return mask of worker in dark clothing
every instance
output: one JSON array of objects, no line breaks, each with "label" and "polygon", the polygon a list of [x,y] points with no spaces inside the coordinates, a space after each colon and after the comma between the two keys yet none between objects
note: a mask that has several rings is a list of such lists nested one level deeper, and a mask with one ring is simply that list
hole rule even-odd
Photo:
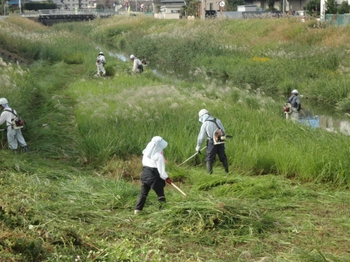
[{"label": "worker in dark clothing", "polygon": [[[205,157],[207,172],[210,174],[212,174],[213,165],[216,155],[218,155],[220,161],[223,165],[227,174],[229,172],[228,167],[228,162],[227,157],[225,151],[225,131],[224,127],[222,123],[219,119],[214,118],[206,109],[199,110],[199,120],[202,124],[197,140],[197,145],[195,150],[200,154],[200,148],[205,139],[207,139],[206,158]],[[217,133],[221,131],[221,134]]]},{"label": "worker in dark clothing", "polygon": [[163,152],[168,143],[160,136],[154,136],[143,151],[143,156],[142,161],[143,169],[141,175],[141,192],[138,199],[135,207],[134,214],[138,214],[141,210],[142,211],[146,201],[149,192],[152,188],[158,196],[158,201],[162,204],[166,202],[164,191],[165,183],[171,184],[172,182],[168,176],[165,170],[165,160]]}]

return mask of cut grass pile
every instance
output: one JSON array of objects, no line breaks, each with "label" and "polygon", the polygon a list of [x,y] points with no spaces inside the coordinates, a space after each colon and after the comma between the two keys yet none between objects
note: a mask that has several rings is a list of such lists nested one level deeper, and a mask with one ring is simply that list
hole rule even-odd
[{"label": "cut grass pile", "polygon": [[233,261],[258,261],[263,258],[273,261],[311,261],[323,258],[335,261],[346,261],[348,241],[347,234],[349,227],[347,220],[349,212],[346,200],[349,196],[348,192],[313,184],[302,184],[275,176],[248,176],[240,174],[206,176],[201,168],[195,169],[189,174],[186,184],[174,179],[175,183],[188,194],[187,199],[171,186],[166,186],[167,205],[159,211],[155,193],[151,192],[143,212],[137,216],[133,216],[133,209],[138,193],[138,184],[111,179],[96,174],[65,169],[61,167],[59,171],[42,170],[30,175],[15,171],[1,172],[1,190],[2,194],[1,215],[2,234],[0,240],[2,251],[1,259],[11,258],[39,261],[70,261],[78,256],[84,261],[122,261],[126,259],[133,261],[163,261],[167,259],[174,261]]}]

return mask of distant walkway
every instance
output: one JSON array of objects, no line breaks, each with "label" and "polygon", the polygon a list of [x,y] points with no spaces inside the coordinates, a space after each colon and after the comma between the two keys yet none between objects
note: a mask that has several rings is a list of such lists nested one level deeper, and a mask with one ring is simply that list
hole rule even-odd
[{"label": "distant walkway", "polygon": [[[113,9],[84,9],[70,10],[50,9],[45,10],[31,11],[26,11],[20,14],[19,13],[15,14],[11,14],[11,15],[21,16],[29,19],[34,20],[48,26],[52,25],[56,23],[69,22],[82,21],[86,21],[93,20],[97,18],[107,18],[118,14],[120,14]],[[0,16],[0,19],[4,19],[9,16]]]}]

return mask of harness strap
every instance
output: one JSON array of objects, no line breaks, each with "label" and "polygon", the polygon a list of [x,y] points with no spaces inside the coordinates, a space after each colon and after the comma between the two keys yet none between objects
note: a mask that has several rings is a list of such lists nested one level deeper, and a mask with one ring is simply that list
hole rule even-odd
[{"label": "harness strap", "polygon": [[221,129],[218,125],[216,121],[216,118],[213,119],[215,120],[206,120],[214,123],[216,123],[214,124],[218,127],[217,128]]},{"label": "harness strap", "polygon": [[17,117],[18,117],[18,115],[14,113],[14,109],[9,110],[5,109],[3,111],[11,112],[11,113]]},{"label": "harness strap", "polygon": [[[6,111],[11,113],[18,118],[18,115],[14,113],[14,109],[8,110],[9,109],[5,109],[2,111]],[[11,125],[7,125],[10,126],[12,127],[12,122],[6,122]],[[13,120],[12,118],[11,120]]]},{"label": "harness strap", "polygon": [[[208,121],[215,123],[215,124],[217,127],[217,128],[222,130],[221,127],[220,128],[216,121],[216,118],[213,119],[215,120],[205,120]],[[212,136],[210,136],[207,132],[207,136],[212,140],[213,140]]]}]

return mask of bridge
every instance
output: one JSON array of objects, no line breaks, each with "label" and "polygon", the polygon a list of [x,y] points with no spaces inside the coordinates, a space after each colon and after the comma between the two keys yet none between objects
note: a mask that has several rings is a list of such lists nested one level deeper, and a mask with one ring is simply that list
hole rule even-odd
[{"label": "bridge", "polygon": [[35,20],[43,24],[48,26],[52,25],[56,23],[68,22],[83,21],[87,21],[92,20],[96,18],[107,18],[114,15],[120,14],[113,9],[106,10],[90,9],[63,10],[57,9],[49,9],[45,10],[39,10],[36,12],[25,12],[20,15],[29,19]]}]

